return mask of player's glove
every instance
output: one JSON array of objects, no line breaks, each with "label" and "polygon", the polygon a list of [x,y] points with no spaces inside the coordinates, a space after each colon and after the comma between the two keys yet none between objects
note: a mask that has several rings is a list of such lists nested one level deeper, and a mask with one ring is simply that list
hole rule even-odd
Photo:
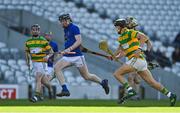
[{"label": "player's glove", "polygon": [[50,55],[45,56],[43,59],[45,59],[43,60],[47,62],[50,57]]}]

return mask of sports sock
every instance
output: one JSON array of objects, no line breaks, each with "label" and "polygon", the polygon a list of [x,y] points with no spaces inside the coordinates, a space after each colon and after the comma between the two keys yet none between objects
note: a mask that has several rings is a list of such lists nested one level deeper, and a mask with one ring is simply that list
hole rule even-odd
[{"label": "sports sock", "polygon": [[35,96],[38,96],[39,97],[43,95],[39,92],[35,92]]},{"label": "sports sock", "polygon": [[127,82],[123,84],[123,87],[129,91],[133,89],[132,88]]},{"label": "sports sock", "polygon": [[171,96],[171,92],[170,92],[164,87],[161,91],[163,94],[169,97]]},{"label": "sports sock", "polygon": [[100,85],[102,85],[103,87],[104,81],[103,79],[100,83]]},{"label": "sports sock", "polygon": [[64,91],[68,91],[66,84],[62,85],[62,90]]}]

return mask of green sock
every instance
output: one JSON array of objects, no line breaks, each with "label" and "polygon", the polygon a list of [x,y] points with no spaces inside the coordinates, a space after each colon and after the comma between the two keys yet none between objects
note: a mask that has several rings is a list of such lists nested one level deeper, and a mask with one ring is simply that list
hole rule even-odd
[{"label": "green sock", "polygon": [[41,96],[42,94],[39,92],[35,92],[36,97],[37,96]]},{"label": "green sock", "polygon": [[161,91],[161,94],[162,92],[165,96],[166,95],[170,92],[164,87]]},{"label": "green sock", "polygon": [[132,87],[130,87],[130,86],[127,82],[123,84],[123,87],[128,90],[128,91],[132,89]]}]

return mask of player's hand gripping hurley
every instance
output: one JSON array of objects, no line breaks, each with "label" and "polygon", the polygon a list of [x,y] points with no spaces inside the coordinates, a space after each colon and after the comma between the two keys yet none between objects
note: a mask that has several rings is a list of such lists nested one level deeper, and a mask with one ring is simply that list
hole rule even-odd
[{"label": "player's hand gripping hurley", "polygon": [[112,57],[115,61],[121,63],[119,64],[123,64],[123,62],[119,61],[113,53],[112,50],[110,50],[108,46],[107,41],[103,40],[101,42],[100,40],[99,47],[99,48],[108,54],[112,56]]}]

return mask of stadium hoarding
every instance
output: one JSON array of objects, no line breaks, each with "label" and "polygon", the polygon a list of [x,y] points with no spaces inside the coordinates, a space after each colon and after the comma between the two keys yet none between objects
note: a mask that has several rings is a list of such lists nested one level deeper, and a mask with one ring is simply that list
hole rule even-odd
[{"label": "stadium hoarding", "polygon": [[19,86],[18,85],[8,84],[0,84],[0,99],[18,99],[19,97]]}]

